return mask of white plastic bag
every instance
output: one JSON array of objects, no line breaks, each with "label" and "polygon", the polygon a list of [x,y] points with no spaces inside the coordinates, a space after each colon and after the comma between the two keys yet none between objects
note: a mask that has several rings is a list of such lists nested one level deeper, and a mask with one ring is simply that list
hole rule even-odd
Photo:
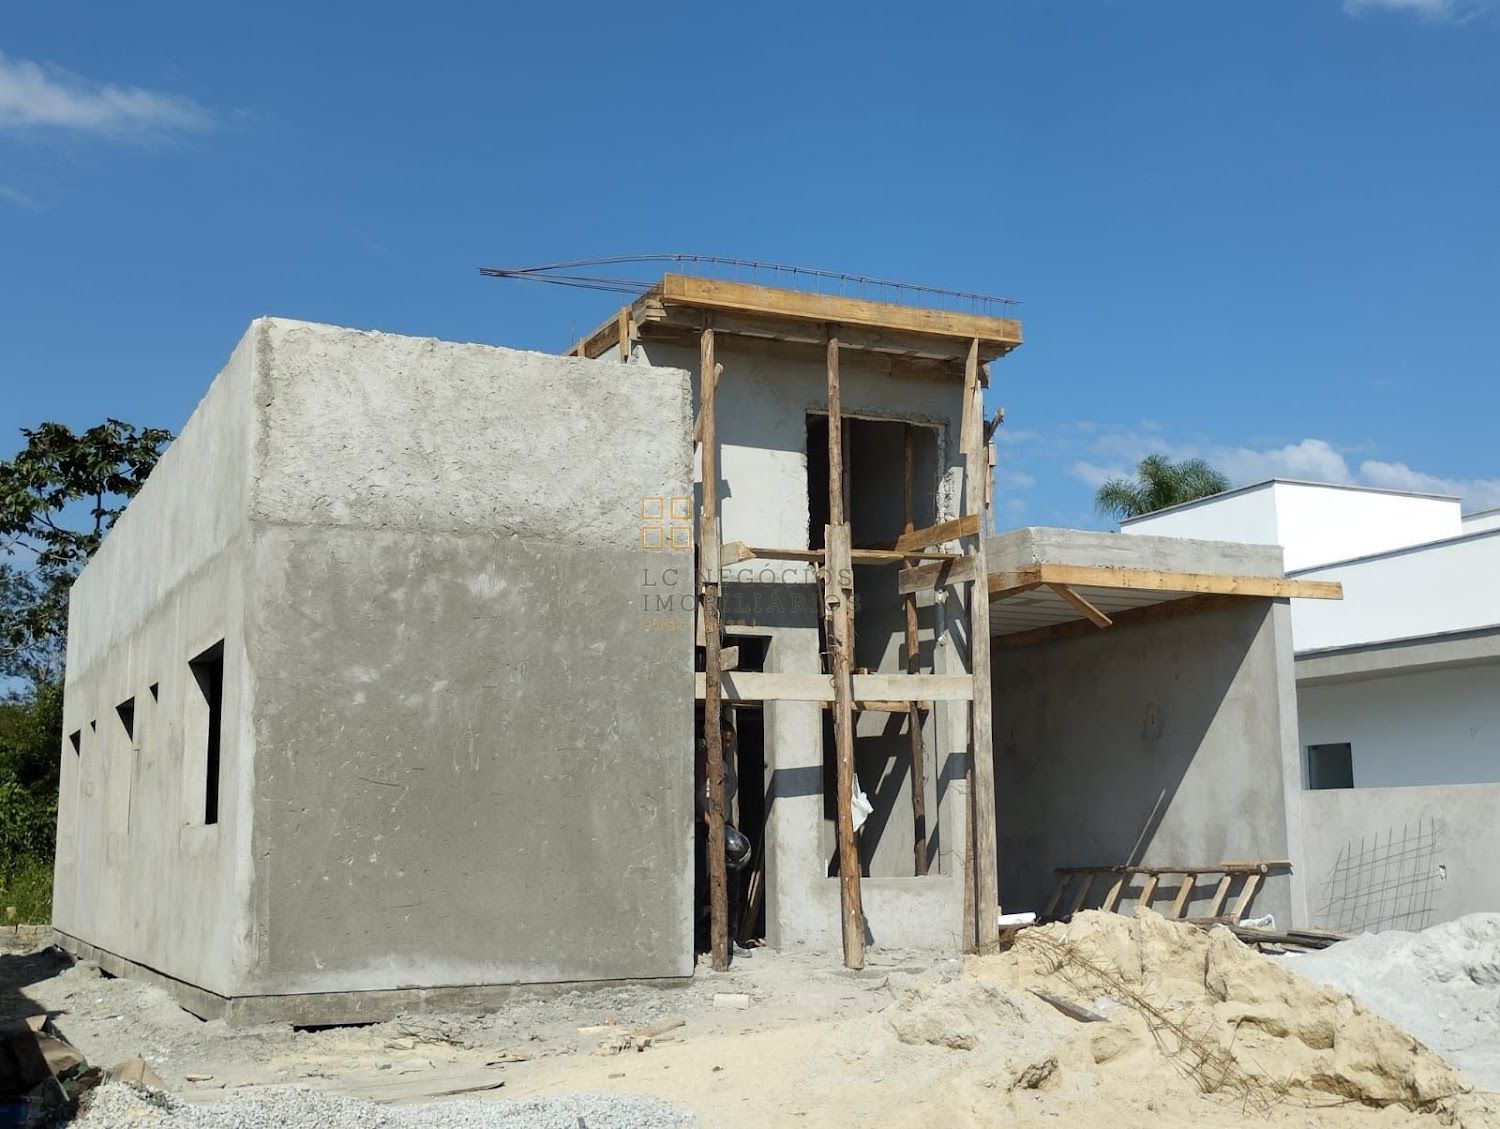
[{"label": "white plastic bag", "polygon": [[856,781],[853,785],[851,801],[853,829],[857,834],[869,815],[873,813],[873,807],[866,795],[865,795]]}]

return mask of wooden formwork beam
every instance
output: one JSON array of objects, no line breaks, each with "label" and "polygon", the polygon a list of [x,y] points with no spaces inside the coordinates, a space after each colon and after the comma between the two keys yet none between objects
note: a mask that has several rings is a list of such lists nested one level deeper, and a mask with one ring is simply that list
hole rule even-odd
[{"label": "wooden formwork beam", "polygon": [[824,603],[827,610],[827,648],[830,674],[834,684],[834,730],[835,734],[837,835],[841,901],[841,928],[845,966],[853,970],[864,967],[864,931],[858,850],[853,823],[852,796],[855,783],[853,741],[852,649],[853,645],[853,574],[850,527],[847,520],[840,398],[839,353],[838,337],[830,335],[827,346],[829,501],[830,522],[825,529]]},{"label": "wooden formwork beam", "polygon": [[[970,669],[974,681],[970,713],[970,759],[972,779],[970,814],[973,825],[973,856],[974,944],[980,952],[993,951],[999,944],[997,816],[993,752],[993,720],[990,651],[990,621],[984,536],[986,523],[982,520],[968,550],[978,582],[968,589]],[[965,508],[970,513],[984,515],[987,511],[988,451],[984,436],[983,390],[979,357],[980,340],[971,341],[966,367],[962,446],[965,463]]]},{"label": "wooden formwork beam", "polygon": [[[925,770],[922,725],[923,712],[917,702],[910,702],[907,707],[914,844],[914,874],[919,877],[928,874],[927,825],[925,803]],[[915,544],[914,509],[914,427],[908,422],[904,427],[903,479],[903,534],[900,540]],[[904,594],[906,671],[911,676],[920,672],[919,632],[917,598],[914,592]]]},{"label": "wooden formwork beam", "polygon": [[700,336],[700,392],[699,433],[701,440],[702,503],[699,530],[699,569],[705,656],[704,729],[708,802],[708,825],[707,862],[709,879],[711,964],[715,970],[726,970],[729,963],[729,934],[725,837],[725,796],[721,724],[722,678],[722,629],[720,599],[720,562],[721,540],[717,509],[717,479],[715,399],[718,372],[713,329],[705,328]]}]

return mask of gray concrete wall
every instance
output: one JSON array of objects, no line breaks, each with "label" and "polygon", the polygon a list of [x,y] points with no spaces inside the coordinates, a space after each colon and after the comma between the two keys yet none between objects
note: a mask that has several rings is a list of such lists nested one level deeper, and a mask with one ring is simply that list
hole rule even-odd
[{"label": "gray concrete wall", "polygon": [[308,993],[446,985],[683,976],[692,972],[692,637],[689,620],[676,631],[651,629],[642,610],[647,577],[678,566],[676,590],[690,591],[691,555],[642,549],[642,498],[691,494],[688,378],[686,373],[273,321],[259,385],[251,647],[258,678],[255,868],[258,991]]},{"label": "gray concrete wall", "polygon": [[[116,967],[173,978],[188,1001],[285,997],[322,1021],[374,1014],[351,993],[386,992],[392,1007],[411,1006],[414,992],[482,985],[686,976],[692,970],[692,620],[664,630],[646,611],[646,591],[691,592],[691,554],[643,548],[642,498],[691,494],[687,374],[263,319],[257,323],[73,590],[65,733],[81,731],[79,755],[64,736],[55,926],[82,951],[105,953]],[[203,735],[188,660],[221,639],[226,646],[220,821],[205,824]],[[136,741],[126,740],[114,706],[136,699]]]},{"label": "gray concrete wall", "polygon": [[[954,948],[961,931],[962,887],[946,877],[962,874],[966,705],[942,702],[926,725],[928,818],[934,873],[913,878],[911,787],[905,734],[893,734],[888,715],[861,715],[857,728],[857,769],[862,788],[877,804],[877,817],[862,836],[866,916],[876,945]],[[716,394],[723,540],[780,548],[806,548],[809,543],[807,415],[826,411],[826,355],[819,349],[719,336],[717,359],[725,368]],[[765,734],[768,771],[767,932],[771,945],[835,954],[840,950],[836,879],[827,877],[833,842],[831,792],[825,792],[822,712],[807,703],[783,702],[765,705]],[[911,421],[936,429],[935,450],[922,474],[935,520],[956,516],[963,478],[957,449],[962,383],[893,375],[888,357],[845,351],[841,358],[841,409],[850,418]],[[788,562],[749,561],[726,571],[726,616],[771,639],[766,669],[793,672],[820,671],[816,591],[809,568]],[[878,672],[904,670],[900,623],[890,614],[894,575],[871,580],[861,568],[855,590],[872,598],[857,618],[858,663]],[[923,596],[920,637],[924,668],[952,674],[966,669],[966,642],[946,594],[939,600]],[[697,347],[648,341],[634,348],[632,365],[675,365],[691,371],[697,398]],[[852,468],[856,487],[900,507],[899,483],[889,459]]]},{"label": "gray concrete wall", "polygon": [[1473,912],[1500,912],[1500,820],[1500,783],[1418,787],[1362,788],[1303,792],[1301,810],[1311,923],[1342,930],[1417,929]]},{"label": "gray concrete wall", "polygon": [[[1294,712],[1289,635],[1277,627],[1285,608],[1272,601],[1247,599],[1234,607],[993,654],[1001,903],[1006,910],[1043,909],[1055,879],[1054,866],[1130,865],[1210,865],[1232,859],[1288,857],[1283,765],[1295,761]],[[1285,875],[1268,879],[1252,904],[1257,913],[1271,912],[1283,923],[1290,919],[1295,895]],[[1213,891],[1206,883],[1194,896],[1193,911],[1201,912]],[[1143,538],[1118,538],[1133,546]]]},{"label": "gray concrete wall", "polygon": [[[55,928],[149,968],[224,995],[241,990],[253,958],[254,928],[250,910],[254,685],[246,655],[245,605],[249,548],[248,497],[251,474],[255,370],[260,329],[252,328],[74,586],[71,595],[53,916]],[[235,719],[223,736],[219,823],[205,824],[205,752],[192,721],[197,691],[187,662],[219,640],[226,644],[225,717]],[[127,737],[115,707],[135,699],[134,741]]]}]

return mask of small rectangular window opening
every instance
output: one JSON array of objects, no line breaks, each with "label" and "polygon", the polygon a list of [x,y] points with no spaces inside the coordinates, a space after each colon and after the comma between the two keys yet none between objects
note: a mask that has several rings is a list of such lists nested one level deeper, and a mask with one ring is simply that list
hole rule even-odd
[{"label": "small rectangular window opening", "polygon": [[1316,744],[1307,746],[1309,788],[1314,790],[1354,788],[1351,743],[1338,743]]},{"label": "small rectangular window opening", "polygon": [[189,665],[197,688],[206,707],[207,722],[204,752],[206,769],[205,782],[204,824],[217,824],[219,815],[219,797],[223,676],[223,645],[222,641],[191,660]]},{"label": "small rectangular window opening", "polygon": [[135,701],[133,697],[117,705],[116,711],[128,741],[134,742],[135,714]]}]

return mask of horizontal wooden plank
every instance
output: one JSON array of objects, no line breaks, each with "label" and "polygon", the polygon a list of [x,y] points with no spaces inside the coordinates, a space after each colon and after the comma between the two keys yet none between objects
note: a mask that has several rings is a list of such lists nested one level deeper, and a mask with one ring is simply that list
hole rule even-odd
[{"label": "horizontal wooden plank", "polygon": [[980,517],[976,514],[969,514],[906,533],[896,539],[891,548],[897,550],[912,550],[945,543],[959,538],[977,535],[980,530]]},{"label": "horizontal wooden plank", "polygon": [[1040,563],[1022,569],[990,573],[989,588],[992,600],[1043,584],[1204,594],[1234,595],[1244,597],[1342,599],[1342,586],[1339,582],[1298,580],[1279,577],[1263,577],[1048,563]]},{"label": "horizontal wooden plank", "polygon": [[[706,319],[711,319],[717,335],[768,341],[826,351],[826,324],[760,314],[742,314],[724,310],[709,311],[688,306],[665,307],[659,301],[635,306],[638,330],[646,340],[694,340]],[[962,340],[944,336],[846,324],[839,326],[840,351],[873,352],[887,355],[897,364],[915,366],[901,371],[900,375],[945,380],[963,379],[962,356],[966,354],[966,345]]]},{"label": "horizontal wooden plank", "polygon": [[[777,560],[822,563],[824,556],[823,549],[788,549],[747,545],[742,541],[732,541],[724,544],[722,562],[725,567],[749,560]],[[851,550],[852,562],[857,565],[892,565],[915,559],[943,562],[962,559],[962,554],[931,551],[902,552],[886,549],[856,549]]]},{"label": "horizontal wooden plank", "polygon": [[854,698],[858,700],[951,701],[968,700],[972,699],[973,681],[969,675],[958,675],[879,673],[853,675]]},{"label": "horizontal wooden plank", "polygon": [[974,581],[978,570],[975,557],[964,557],[956,559],[902,569],[898,576],[898,590],[900,594],[917,593]]},{"label": "horizontal wooden plank", "polygon": [[[853,676],[853,697],[859,701],[878,704],[866,708],[877,708],[896,702],[969,700],[972,695],[972,679],[965,675],[860,674]],[[727,701],[834,701],[833,681],[829,675],[816,673],[754,672],[727,672],[722,675],[723,698]],[[704,697],[706,686],[704,673],[695,674],[695,693],[700,700]]]},{"label": "horizontal wooden plank", "polygon": [[1015,319],[970,314],[776,288],[710,278],[668,273],[653,291],[665,305],[677,304],[716,310],[730,310],[832,324],[883,328],[1014,346],[1021,343],[1021,326]]}]

